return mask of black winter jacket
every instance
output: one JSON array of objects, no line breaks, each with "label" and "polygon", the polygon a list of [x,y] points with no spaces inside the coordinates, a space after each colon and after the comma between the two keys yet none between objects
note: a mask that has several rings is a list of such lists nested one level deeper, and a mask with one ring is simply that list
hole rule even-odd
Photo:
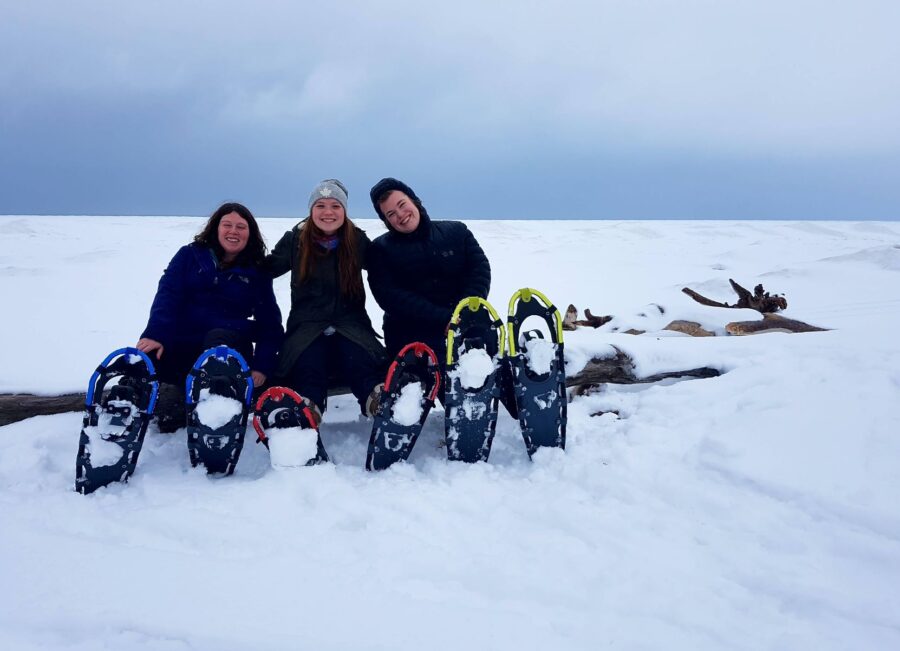
[{"label": "black winter jacket", "polygon": [[[274,278],[290,271],[291,306],[287,322],[286,335],[278,359],[277,375],[283,377],[288,375],[301,353],[328,327],[333,327],[339,333],[363,348],[376,360],[382,361],[384,357],[384,348],[378,340],[365,308],[365,297],[347,298],[340,291],[336,251],[328,251],[318,260],[313,273],[304,283],[299,282],[301,255],[308,254],[300,249],[300,233],[305,221],[285,233],[266,260],[265,269]],[[362,269],[366,268],[367,250],[371,243],[363,230],[354,227],[352,234],[356,241]]]},{"label": "black winter jacket", "polygon": [[435,348],[441,348],[446,328],[458,301],[470,296],[488,297],[491,275],[489,261],[470,230],[463,223],[454,221],[432,221],[422,209],[418,228],[412,233],[404,234],[391,230],[375,239],[369,249],[369,282],[374,297],[384,311],[383,329],[388,353],[393,356],[406,343],[421,341]]}]

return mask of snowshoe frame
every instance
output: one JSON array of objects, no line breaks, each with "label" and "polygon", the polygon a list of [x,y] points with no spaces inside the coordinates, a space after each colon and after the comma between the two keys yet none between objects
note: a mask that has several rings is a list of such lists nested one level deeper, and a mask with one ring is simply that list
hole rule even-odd
[{"label": "snowshoe frame", "polygon": [[[518,418],[529,458],[541,447],[556,447],[564,449],[566,440],[567,404],[562,318],[559,311],[545,295],[533,288],[523,288],[514,293],[510,299],[507,326],[507,341],[511,374],[517,406]],[[530,315],[542,318],[548,326],[555,349],[555,355],[549,372],[539,375],[529,368],[524,351],[517,351],[516,347],[523,323]]]},{"label": "snowshoe frame", "polygon": [[[85,401],[85,409],[76,462],[76,474],[75,491],[84,494],[90,494],[99,488],[117,481],[125,482],[134,472],[146,432],[155,407],[158,394],[158,384],[153,363],[146,354],[133,347],[124,347],[111,352],[98,366],[90,378]],[[103,438],[122,447],[122,456],[115,464],[93,467],[90,461],[90,438],[86,431],[88,427],[97,426],[103,406],[104,389],[115,378],[128,379],[128,384],[115,384],[107,395],[106,400],[120,385],[122,394],[133,398],[139,413],[123,415],[130,418],[121,434]]]}]

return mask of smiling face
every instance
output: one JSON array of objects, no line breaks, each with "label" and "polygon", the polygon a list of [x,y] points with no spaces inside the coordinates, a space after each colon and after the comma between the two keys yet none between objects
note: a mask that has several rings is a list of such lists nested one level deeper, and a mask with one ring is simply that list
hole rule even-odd
[{"label": "smiling face", "polygon": [[223,216],[220,221],[218,227],[218,241],[225,253],[225,262],[231,262],[245,249],[248,243],[250,234],[250,229],[247,221],[236,212],[232,212]]},{"label": "smiling face", "polygon": [[345,211],[343,205],[335,199],[324,198],[316,200],[311,209],[311,217],[315,225],[320,231],[326,235],[332,235],[338,231],[343,225],[345,221]]},{"label": "smiling face", "polygon": [[420,221],[420,213],[413,201],[403,191],[395,190],[379,203],[379,207],[385,218],[394,230],[406,234],[414,232],[418,228]]}]

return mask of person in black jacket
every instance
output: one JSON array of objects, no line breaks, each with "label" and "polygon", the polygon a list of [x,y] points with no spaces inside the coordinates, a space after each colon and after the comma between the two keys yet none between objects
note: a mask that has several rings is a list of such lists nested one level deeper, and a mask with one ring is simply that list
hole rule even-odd
[{"label": "person in black jacket", "polygon": [[377,213],[389,230],[373,241],[369,253],[369,282],[374,297],[384,311],[383,331],[388,354],[393,357],[406,343],[420,341],[433,348],[443,368],[446,360],[446,346],[445,333],[454,309],[461,299],[471,296],[487,298],[490,287],[491,273],[489,261],[470,230],[463,223],[455,221],[432,221],[421,201],[409,186],[395,178],[384,178],[370,190],[370,197]]},{"label": "person in black jacket", "polygon": [[206,349],[218,345],[228,345],[242,354],[251,368],[254,385],[260,387],[274,370],[277,352],[283,336],[280,311],[274,295],[271,277],[261,269],[266,247],[255,218],[246,207],[238,203],[225,203],[216,210],[193,242],[180,248],[170,262],[159,282],[147,325],[135,347],[153,357],[160,382],[159,402],[156,411],[160,431],[170,432],[184,425],[184,381],[193,364]]},{"label": "person in black jacket", "polygon": [[285,233],[266,260],[266,271],[275,278],[290,271],[291,303],[285,339],[279,354],[277,375],[304,398],[312,402],[318,419],[326,406],[329,378],[334,375],[347,383],[359,402],[362,413],[373,414],[378,394],[375,388],[383,378],[384,348],[377,338],[365,308],[365,291],[361,271],[366,266],[367,250],[370,244],[365,232],[355,226],[346,214],[347,194],[345,186],[338,180],[328,179],[319,183],[310,194],[308,217]]}]

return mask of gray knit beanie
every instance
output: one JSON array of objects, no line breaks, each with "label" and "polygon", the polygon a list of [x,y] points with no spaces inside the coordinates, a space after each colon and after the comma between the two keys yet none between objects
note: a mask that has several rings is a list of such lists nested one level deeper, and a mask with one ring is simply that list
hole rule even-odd
[{"label": "gray knit beanie", "polygon": [[316,186],[310,195],[308,209],[310,210],[317,200],[325,198],[337,200],[343,206],[345,213],[347,212],[348,194],[346,187],[337,179],[325,179]]}]

